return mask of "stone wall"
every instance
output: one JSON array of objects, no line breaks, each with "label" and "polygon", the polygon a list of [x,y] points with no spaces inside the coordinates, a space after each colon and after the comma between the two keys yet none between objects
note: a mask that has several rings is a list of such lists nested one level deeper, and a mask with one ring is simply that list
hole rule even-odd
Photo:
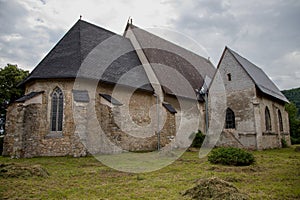
[{"label": "stone wall", "polygon": [[[103,84],[99,84],[94,92],[88,88],[90,98],[90,102],[77,102],[73,100],[72,90],[74,86],[74,80],[40,80],[28,85],[26,89],[26,93],[34,91],[44,91],[38,101],[13,104],[9,106],[7,114],[7,134],[5,137],[3,155],[19,157],[50,156],[63,156],[67,155],[78,156],[84,156],[90,153],[111,153],[124,151],[151,151],[157,149],[157,138],[156,99],[151,93],[142,91],[135,91],[131,94],[131,89],[125,87],[116,92],[118,101],[125,103],[119,107],[102,104],[99,93],[104,93],[112,95],[113,89],[111,85]],[[57,86],[63,91],[64,99],[63,128],[62,132],[56,132],[50,131],[50,126],[51,94]],[[162,147],[170,143],[170,138],[176,134],[176,130],[175,115],[168,112],[160,104],[159,109],[163,116],[160,120],[160,139]],[[99,128],[105,131],[103,135]]]},{"label": "stone wall", "polygon": [[[231,54],[230,52],[226,51],[220,64],[218,69],[219,69],[221,81],[213,80],[213,84],[219,84],[219,87],[215,85],[211,88],[222,88],[222,83],[226,93],[226,107],[222,109],[230,108],[234,112],[235,116],[235,129],[223,129],[218,142],[216,146],[229,146],[240,147],[250,149],[256,149],[256,134],[254,108],[253,102],[256,96],[256,92],[255,85],[251,79],[245,71],[239,64]],[[223,119],[220,119],[225,126],[225,113]],[[223,112],[226,113],[224,109]],[[222,112],[221,110],[218,112]]]},{"label": "stone wall", "polygon": [[[235,122],[236,126],[235,129],[224,129],[221,134],[218,144],[220,146],[232,146],[241,147],[249,149],[264,149],[281,147],[281,138],[284,138],[290,145],[289,130],[288,117],[287,113],[284,109],[284,104],[275,99],[265,95],[258,91],[253,81],[246,72],[235,59],[227,50],[224,54],[218,69],[220,73],[222,81],[214,79],[211,88],[218,88],[215,84],[223,84],[226,91],[227,108],[228,107],[233,110],[235,117]],[[272,127],[272,131],[266,131],[265,124],[265,108],[267,105],[269,109],[271,117]],[[278,110],[281,111],[283,122],[283,131],[279,131]],[[225,123],[225,117],[221,120]]]},{"label": "stone wall", "polygon": [[7,156],[17,157],[18,158],[23,156],[22,149],[22,135],[24,127],[24,122],[23,124],[24,116],[24,108],[22,104],[15,103],[10,105],[7,109],[6,120],[5,128],[6,130],[6,134],[4,138],[3,150],[2,155]]},{"label": "stone wall", "polygon": [[[124,104],[120,106],[111,106],[102,103],[100,95],[96,100],[96,115],[101,128],[110,142],[119,148],[126,151],[149,151],[156,150],[158,145],[157,132],[156,98],[150,92],[136,91],[125,88],[120,88],[114,91],[114,94],[111,87],[105,85],[101,85],[97,88],[98,93],[103,93],[111,95]],[[160,104],[159,108],[160,116],[160,142],[162,147],[170,142],[170,137],[176,135],[175,115],[168,112]]]},{"label": "stone wall", "polygon": [[[255,115],[260,119],[258,126],[261,127],[261,131],[259,140],[258,149],[278,148],[281,147],[281,139],[285,139],[288,145],[290,145],[291,144],[290,139],[289,129],[288,114],[285,110],[284,105],[284,103],[268,98],[264,95],[259,92],[257,92],[258,99],[259,115]],[[271,131],[267,131],[266,128],[265,123],[265,112],[266,106],[267,106],[270,112],[271,122]],[[282,116],[283,130],[284,131],[280,131],[279,118],[278,114],[278,110],[280,110]]]}]

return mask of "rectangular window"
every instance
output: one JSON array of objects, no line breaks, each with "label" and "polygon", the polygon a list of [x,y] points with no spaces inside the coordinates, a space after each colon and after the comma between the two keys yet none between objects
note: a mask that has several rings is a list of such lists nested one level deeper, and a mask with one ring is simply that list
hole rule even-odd
[{"label": "rectangular window", "polygon": [[228,73],[227,75],[228,81],[231,81],[232,77],[231,78],[231,73]]}]

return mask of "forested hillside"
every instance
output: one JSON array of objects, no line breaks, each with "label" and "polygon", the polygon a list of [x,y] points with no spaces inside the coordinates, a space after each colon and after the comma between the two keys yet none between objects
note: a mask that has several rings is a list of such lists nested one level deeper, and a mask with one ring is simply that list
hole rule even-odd
[{"label": "forested hillside", "polygon": [[294,89],[286,90],[282,91],[285,96],[287,97],[290,102],[290,104],[286,104],[285,109],[286,107],[286,110],[289,114],[289,118],[290,130],[291,140],[292,144],[300,144],[300,88],[296,88]]},{"label": "forested hillside", "polygon": [[296,106],[298,110],[298,117],[300,117],[300,87],[298,88],[287,90],[283,90],[282,93],[287,97],[289,101],[294,103]]}]

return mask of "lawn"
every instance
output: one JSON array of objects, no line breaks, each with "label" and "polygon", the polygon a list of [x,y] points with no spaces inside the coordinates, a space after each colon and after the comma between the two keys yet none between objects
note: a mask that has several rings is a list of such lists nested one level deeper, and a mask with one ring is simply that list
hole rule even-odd
[{"label": "lawn", "polygon": [[198,152],[187,152],[172,164],[162,169],[153,172],[136,174],[122,172],[106,167],[93,157],[71,158],[73,157],[45,157],[26,159],[11,159],[7,157],[0,157],[0,163],[19,163],[23,165],[39,165],[46,169],[50,175],[47,177],[37,177],[39,176],[28,177],[6,178],[0,177],[0,199],[161,199],[183,199],[181,193],[187,189],[193,187],[195,180],[200,178],[217,177],[230,182],[242,192],[247,194],[253,199],[300,199],[300,152],[294,152],[295,146],[290,148],[261,151],[257,151],[253,152],[257,162],[253,165],[244,167],[232,167],[210,164],[206,158],[198,159]]}]

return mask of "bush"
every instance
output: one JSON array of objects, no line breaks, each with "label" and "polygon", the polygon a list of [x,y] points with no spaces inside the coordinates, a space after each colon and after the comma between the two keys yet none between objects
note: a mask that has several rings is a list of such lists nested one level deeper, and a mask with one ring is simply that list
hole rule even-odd
[{"label": "bush", "polygon": [[194,139],[191,145],[191,147],[200,148],[205,138],[205,136],[199,129],[197,133],[194,133],[190,136],[194,137]]},{"label": "bush", "polygon": [[255,159],[252,153],[246,151],[238,148],[228,147],[220,147],[222,148],[217,148],[213,150],[212,151],[208,157],[209,162],[210,162],[214,164],[232,165],[237,166],[246,166],[251,164],[254,163]]},{"label": "bush", "polygon": [[291,137],[291,142],[292,146],[294,144],[300,144],[300,138],[297,138]]},{"label": "bush", "polygon": [[288,146],[288,145],[285,139],[282,138],[281,140],[282,148],[287,148]]},{"label": "bush", "polygon": [[2,155],[3,147],[4,137],[0,137],[0,157]]}]

